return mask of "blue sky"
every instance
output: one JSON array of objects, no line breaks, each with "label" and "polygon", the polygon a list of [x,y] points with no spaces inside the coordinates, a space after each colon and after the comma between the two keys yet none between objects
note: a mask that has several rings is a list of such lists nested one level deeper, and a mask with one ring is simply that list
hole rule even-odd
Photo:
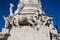
[{"label": "blue sky", "polygon": [[[52,15],[53,16],[53,20],[55,26],[56,24],[58,26],[58,30],[60,33],[60,0],[41,0],[42,5],[42,9],[45,11],[46,15]],[[3,14],[4,16],[8,16],[9,14],[9,8],[11,2],[12,4],[13,2],[14,6],[13,10],[15,11],[17,7],[18,0],[0,0],[0,32],[4,26]]]}]

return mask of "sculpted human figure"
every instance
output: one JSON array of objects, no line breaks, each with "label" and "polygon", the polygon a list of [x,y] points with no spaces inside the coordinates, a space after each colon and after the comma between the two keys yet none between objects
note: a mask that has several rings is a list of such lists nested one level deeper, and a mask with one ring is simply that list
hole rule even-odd
[{"label": "sculpted human figure", "polygon": [[5,22],[5,28],[9,26],[9,22],[8,17],[4,17],[3,15]]},{"label": "sculpted human figure", "polygon": [[27,17],[27,21],[33,25],[34,27],[34,23],[32,21],[33,17],[28,15]]},{"label": "sculpted human figure", "polygon": [[42,21],[43,25],[47,26],[45,25],[49,26],[50,22],[51,23],[50,19],[51,21],[52,17],[46,16],[42,16]]},{"label": "sculpted human figure", "polygon": [[11,3],[10,4],[10,15],[13,15],[13,10],[11,9],[15,6]]},{"label": "sculpted human figure", "polygon": [[18,18],[18,14],[17,16],[14,16],[13,21],[14,26],[16,27],[20,27],[18,20],[20,20]]},{"label": "sculpted human figure", "polygon": [[38,23],[40,23],[40,19],[36,19],[38,18],[35,16],[29,16],[28,14],[27,19],[27,21],[31,24],[33,25],[33,29],[38,28],[40,28],[40,24]]},{"label": "sculpted human figure", "polygon": [[18,5],[17,10],[16,9],[15,14],[20,13],[21,10],[24,6],[23,2],[20,1]]}]

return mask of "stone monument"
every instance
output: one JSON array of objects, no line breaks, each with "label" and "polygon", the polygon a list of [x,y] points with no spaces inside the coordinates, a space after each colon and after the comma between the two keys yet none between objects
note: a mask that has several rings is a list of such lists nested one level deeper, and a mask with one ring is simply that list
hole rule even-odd
[{"label": "stone monument", "polygon": [[57,31],[57,27],[56,29],[53,25],[53,21],[51,20],[53,20],[52,16],[47,16],[43,10],[42,9],[41,1],[39,0],[19,0],[18,7],[17,5],[17,9],[13,14],[13,10],[12,10],[14,6],[11,2],[10,7],[10,15],[7,17],[4,16],[5,24],[5,28],[3,28],[1,34],[0,39],[3,40],[56,40],[60,39],[60,36]]}]

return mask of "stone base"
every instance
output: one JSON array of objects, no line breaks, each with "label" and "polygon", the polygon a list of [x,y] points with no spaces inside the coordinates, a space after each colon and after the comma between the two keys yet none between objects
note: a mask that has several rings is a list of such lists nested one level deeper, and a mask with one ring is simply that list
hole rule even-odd
[{"label": "stone base", "polygon": [[10,32],[11,36],[7,39],[10,40],[50,40],[50,36],[48,35],[50,35],[48,29],[47,31],[47,27],[43,27],[45,28],[41,27],[40,30],[36,31],[38,30],[31,28],[33,27],[25,26],[20,27],[22,28],[18,27],[13,27]]}]

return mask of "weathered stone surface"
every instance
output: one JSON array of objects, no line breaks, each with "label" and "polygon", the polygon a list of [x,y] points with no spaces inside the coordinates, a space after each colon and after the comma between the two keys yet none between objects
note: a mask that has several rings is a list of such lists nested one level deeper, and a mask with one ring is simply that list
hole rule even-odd
[{"label": "weathered stone surface", "polygon": [[52,18],[53,20],[52,16],[46,16],[44,10],[43,12],[40,0],[20,0],[16,11],[15,10],[14,14],[12,9],[14,6],[11,2],[10,7],[10,15],[8,17],[4,17],[5,23],[5,28],[3,28],[1,33],[2,33],[0,36],[0,40],[57,40],[55,39],[59,40],[60,39],[60,35],[58,34],[57,30],[53,25],[53,23]]}]

